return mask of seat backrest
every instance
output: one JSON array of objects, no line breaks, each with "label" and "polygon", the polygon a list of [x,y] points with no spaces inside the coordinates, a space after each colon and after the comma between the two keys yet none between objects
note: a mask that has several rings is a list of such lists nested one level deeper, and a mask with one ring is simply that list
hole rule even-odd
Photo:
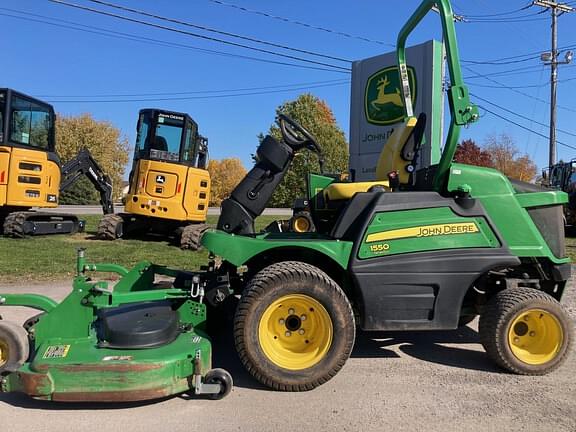
[{"label": "seat backrest", "polygon": [[153,149],[163,151],[168,151],[168,146],[167,142],[165,138],[161,136],[155,136],[154,139],[151,149]]},{"label": "seat backrest", "polygon": [[418,118],[414,117],[407,118],[404,123],[396,127],[384,146],[379,157],[376,169],[376,180],[387,180],[389,172],[397,171],[399,179],[401,185],[406,185],[411,183],[411,175],[415,170],[418,152],[421,146],[426,124],[426,116],[423,112]]}]

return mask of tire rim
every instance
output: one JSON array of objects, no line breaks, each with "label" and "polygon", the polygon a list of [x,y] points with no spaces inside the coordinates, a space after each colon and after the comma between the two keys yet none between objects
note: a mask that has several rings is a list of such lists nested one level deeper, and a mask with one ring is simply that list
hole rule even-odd
[{"label": "tire rim", "polygon": [[268,306],[261,317],[259,325],[259,343],[266,357],[277,366],[289,370],[300,370],[312,367],[321,361],[326,355],[330,348],[333,337],[333,327],[331,317],[321,303],[309,296],[300,294],[293,294],[281,297]]},{"label": "tire rim", "polygon": [[310,228],[310,224],[308,220],[304,217],[297,217],[294,221],[294,231],[301,233],[308,232]]},{"label": "tire rim", "polygon": [[550,312],[540,309],[532,309],[522,312],[513,320],[508,332],[508,341],[512,352],[518,360],[531,365],[542,365],[548,363],[556,357],[563,343],[564,337],[563,331],[559,320]]},{"label": "tire rim", "polygon": [[9,347],[7,343],[3,340],[0,340],[0,367],[3,367],[7,362],[9,358]]}]

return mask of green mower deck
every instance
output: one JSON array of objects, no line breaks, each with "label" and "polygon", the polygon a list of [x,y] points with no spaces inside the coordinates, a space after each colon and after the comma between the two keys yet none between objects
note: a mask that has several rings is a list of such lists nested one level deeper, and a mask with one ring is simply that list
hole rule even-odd
[{"label": "green mower deck", "polygon": [[[88,401],[112,402],[156,399],[182,393],[208,394],[215,398],[223,397],[231,390],[232,378],[222,369],[211,370],[211,344],[205,332],[206,307],[203,303],[203,291],[192,274],[177,271],[143,262],[128,270],[116,265],[86,263],[84,252],[80,251],[77,265],[79,273],[73,284],[73,291],[59,304],[44,296],[29,294],[0,294],[0,305],[30,307],[43,312],[24,323],[24,328],[0,321],[0,350],[2,354],[0,388],[2,392],[21,392],[38,399],[75,402]],[[122,276],[112,289],[108,289],[109,282],[93,282],[84,274],[89,271],[114,272]]]}]

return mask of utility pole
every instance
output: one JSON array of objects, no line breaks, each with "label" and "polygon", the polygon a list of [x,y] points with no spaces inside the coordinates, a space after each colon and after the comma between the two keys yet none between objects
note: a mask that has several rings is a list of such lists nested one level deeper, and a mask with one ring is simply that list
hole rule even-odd
[{"label": "utility pole", "polygon": [[558,61],[559,54],[557,46],[557,25],[558,17],[565,13],[573,12],[575,9],[567,4],[544,0],[535,0],[532,5],[551,10],[551,15],[552,21],[551,28],[552,42],[551,51],[542,54],[541,59],[545,64],[551,66],[551,77],[550,82],[551,86],[550,101],[550,130],[549,137],[550,141],[549,148],[549,166],[556,164],[556,105],[557,93],[558,71],[558,65],[563,64],[567,64],[571,62],[573,55],[572,51],[565,52],[565,61]]}]

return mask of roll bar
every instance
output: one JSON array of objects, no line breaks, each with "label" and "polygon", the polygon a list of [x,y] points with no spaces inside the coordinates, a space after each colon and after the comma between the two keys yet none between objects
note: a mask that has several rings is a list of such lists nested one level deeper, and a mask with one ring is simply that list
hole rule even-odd
[{"label": "roll bar", "polygon": [[444,148],[434,179],[434,190],[441,192],[447,180],[450,168],[456,149],[461,127],[479,119],[478,107],[470,102],[468,90],[463,81],[461,69],[452,8],[449,0],[424,0],[402,28],[397,38],[397,56],[399,76],[403,94],[405,116],[410,117],[414,116],[407,68],[405,51],[407,38],[414,29],[435,6],[440,16],[446,49],[448,66],[450,77],[450,87],[447,93],[451,116],[451,121]]}]

